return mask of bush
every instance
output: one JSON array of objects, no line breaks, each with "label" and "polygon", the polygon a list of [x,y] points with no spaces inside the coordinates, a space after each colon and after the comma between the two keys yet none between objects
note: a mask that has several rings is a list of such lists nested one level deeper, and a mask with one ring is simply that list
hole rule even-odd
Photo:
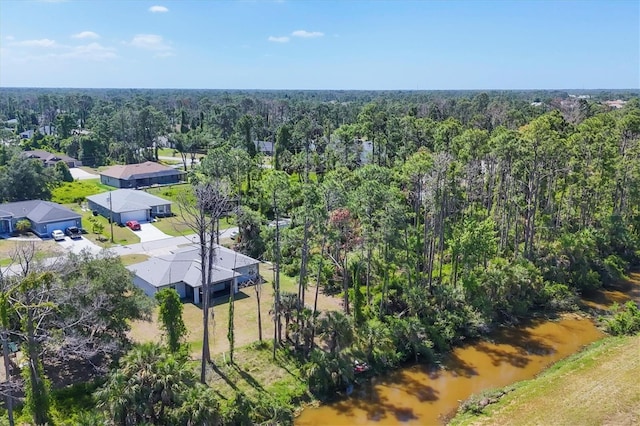
[{"label": "bush", "polygon": [[613,317],[605,320],[608,331],[614,335],[632,335],[640,332],[640,310],[634,301],[628,301],[622,309],[616,302],[611,308],[614,313]]},{"label": "bush", "polygon": [[20,234],[24,234],[28,232],[31,228],[31,222],[27,219],[21,219],[23,220],[19,220],[16,224],[16,229]]},{"label": "bush", "polygon": [[565,284],[550,282],[545,282],[544,285],[541,297],[540,304],[544,305],[547,309],[564,311],[571,310],[576,310],[578,306],[578,298],[574,291],[573,291]]}]

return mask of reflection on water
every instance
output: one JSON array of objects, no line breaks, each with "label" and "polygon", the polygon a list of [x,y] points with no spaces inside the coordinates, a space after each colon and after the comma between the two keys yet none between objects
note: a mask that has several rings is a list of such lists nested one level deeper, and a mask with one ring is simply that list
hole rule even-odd
[{"label": "reflection on water", "polygon": [[[487,340],[457,348],[447,358],[441,367],[415,365],[375,378],[356,388],[350,398],[316,408],[306,408],[294,423],[299,426],[314,425],[412,424],[427,425],[442,423],[444,417],[456,410],[460,402],[473,394],[486,389],[501,387],[522,380],[532,378],[552,363],[578,351],[583,346],[601,338],[602,334],[591,321],[576,315],[567,315],[556,321],[544,320],[533,321],[523,326],[500,329]],[[634,274],[632,287],[608,290],[585,301],[590,306],[596,309],[603,309],[614,301],[622,303],[632,297],[637,298],[640,291],[640,274]]]}]

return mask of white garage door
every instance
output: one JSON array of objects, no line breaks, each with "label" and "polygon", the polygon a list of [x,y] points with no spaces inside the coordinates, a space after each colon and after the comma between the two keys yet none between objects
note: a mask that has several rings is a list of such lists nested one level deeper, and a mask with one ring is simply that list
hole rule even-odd
[{"label": "white garage door", "polygon": [[54,230],[60,230],[64,232],[66,228],[73,226],[76,226],[76,222],[75,220],[71,220],[69,221],[50,223],[47,224],[47,233],[49,234]]},{"label": "white garage door", "polygon": [[146,222],[147,220],[147,210],[140,210],[136,211],[128,212],[125,213],[121,213],[121,221],[123,224],[131,220],[135,220],[139,222]]}]

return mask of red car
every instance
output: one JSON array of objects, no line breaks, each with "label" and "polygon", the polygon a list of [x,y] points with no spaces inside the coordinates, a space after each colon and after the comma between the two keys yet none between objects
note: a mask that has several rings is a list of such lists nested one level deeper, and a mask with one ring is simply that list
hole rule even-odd
[{"label": "red car", "polygon": [[140,224],[137,221],[133,220],[132,221],[128,221],[126,222],[126,226],[135,231],[142,229],[141,228]]}]

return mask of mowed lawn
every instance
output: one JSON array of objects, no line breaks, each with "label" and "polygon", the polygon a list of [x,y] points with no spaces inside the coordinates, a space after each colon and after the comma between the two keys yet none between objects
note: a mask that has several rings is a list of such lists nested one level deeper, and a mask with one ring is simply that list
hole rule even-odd
[{"label": "mowed lawn", "polygon": [[[244,287],[235,296],[234,314],[235,334],[235,344],[237,348],[258,340],[257,303],[255,287]],[[215,300],[214,313],[214,322],[210,327],[211,351],[215,354],[227,351],[229,346],[227,336],[229,313],[228,297],[222,297]],[[201,308],[191,303],[184,303],[183,318],[189,332],[188,340],[194,360],[199,359],[201,354],[203,329]],[[273,306],[272,273],[271,265],[261,263],[260,268],[261,275],[269,281],[261,285],[261,308],[263,339],[272,339],[274,331],[272,319],[269,313]],[[134,341],[139,342],[160,341],[161,335],[157,321],[157,307],[151,322],[139,321],[133,322],[130,336]],[[318,303],[318,309],[322,311],[329,310],[341,310],[340,299],[324,295],[320,292]],[[297,292],[297,284],[293,278],[281,276],[281,291]],[[307,297],[306,304],[312,307],[315,287],[309,286],[306,292]]]}]

